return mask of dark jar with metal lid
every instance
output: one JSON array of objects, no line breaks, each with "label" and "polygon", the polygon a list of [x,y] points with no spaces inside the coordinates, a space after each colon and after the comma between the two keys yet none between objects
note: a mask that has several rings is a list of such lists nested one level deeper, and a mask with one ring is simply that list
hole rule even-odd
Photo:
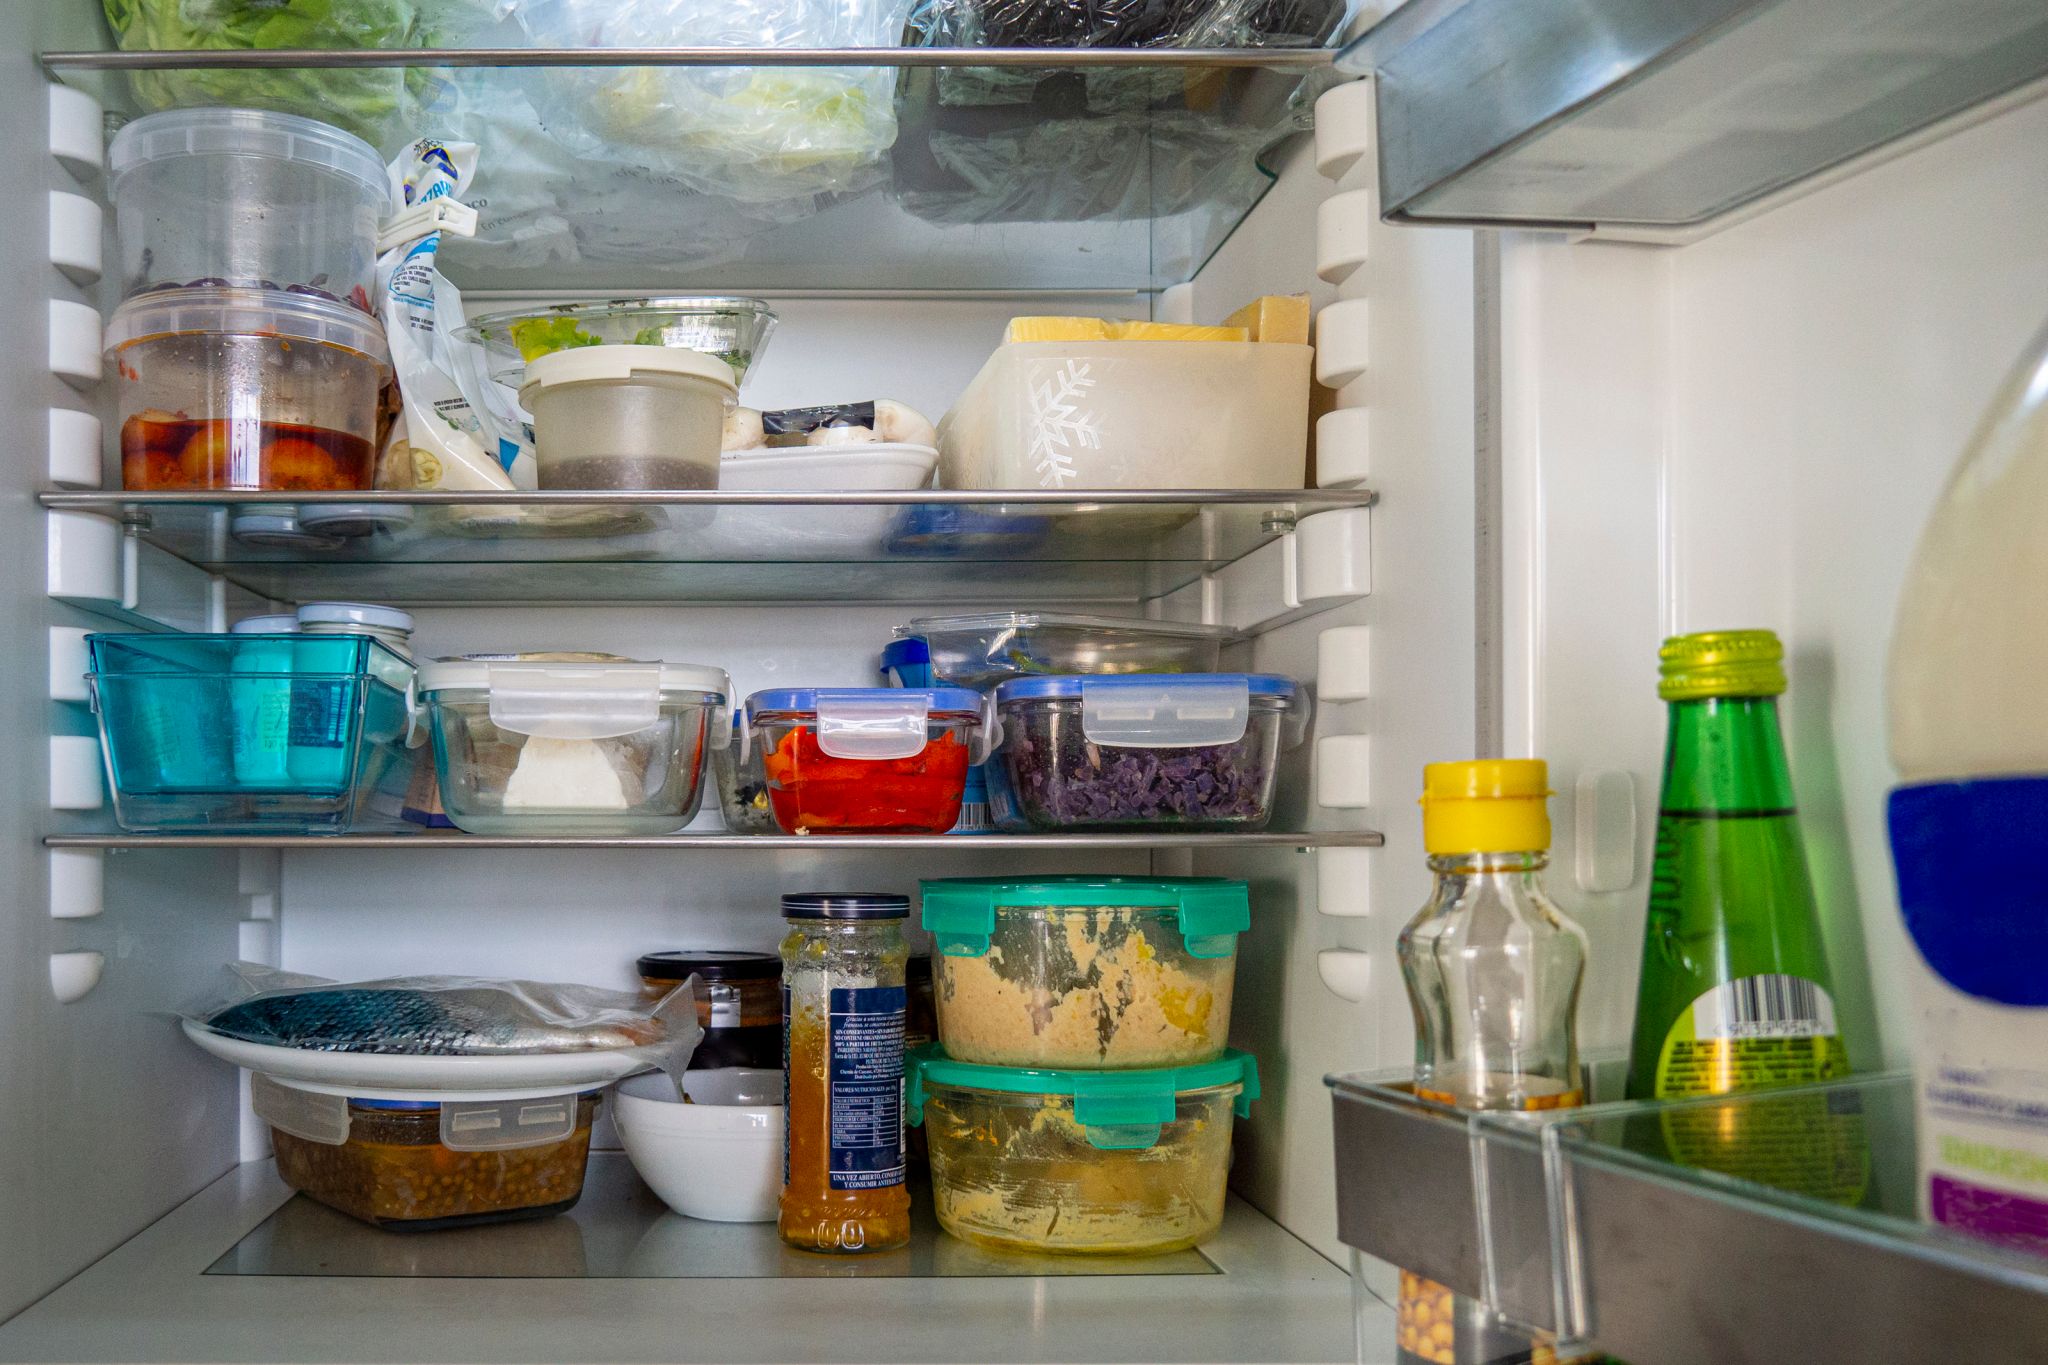
[{"label": "dark jar with metal lid", "polygon": [[781,958],[778,954],[740,951],[683,951],[656,952],[641,956],[636,963],[648,999],[658,1000],[694,973],[700,981],[696,1012],[706,1035],[690,1059],[690,1070],[735,1067],[778,1069],[782,1066]]}]

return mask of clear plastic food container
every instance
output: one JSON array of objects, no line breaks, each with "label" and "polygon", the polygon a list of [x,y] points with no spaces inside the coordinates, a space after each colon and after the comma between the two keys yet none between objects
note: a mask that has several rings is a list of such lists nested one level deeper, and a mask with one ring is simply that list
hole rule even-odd
[{"label": "clear plastic food container", "polygon": [[745,715],[734,715],[734,734],[731,744],[711,749],[710,760],[722,818],[727,832],[737,834],[776,834],[780,831],[770,799],[762,751],[745,741]]},{"label": "clear plastic food container", "polygon": [[257,1075],[251,1079],[252,1110],[270,1125],[279,1176],[294,1190],[375,1226],[397,1230],[430,1230],[542,1217],[567,1211],[581,1198],[592,1128],[600,1098],[597,1093],[499,1101],[362,1099],[315,1093]]},{"label": "clear plastic food container", "polygon": [[174,287],[219,285],[307,294],[371,312],[378,224],[391,205],[386,167],[374,148],[348,132],[308,118],[256,109],[188,108],[147,115],[123,126],[110,142],[108,164],[124,290],[129,294]]},{"label": "clear plastic food container", "polygon": [[991,811],[1001,828],[1022,830],[1259,830],[1271,819],[1279,755],[1306,731],[1307,698],[1292,681],[1271,675],[1184,674],[1095,677],[1068,676],[1017,678],[1000,684],[994,695],[1002,742],[989,770]]},{"label": "clear plastic food container", "polygon": [[519,399],[533,417],[537,479],[541,488],[701,490],[719,487],[720,439],[726,410],[736,402],[737,386],[725,361],[690,350],[627,345],[601,345],[564,350],[539,357],[529,366]]},{"label": "clear plastic food container", "polygon": [[938,427],[941,487],[962,489],[1245,489],[1299,489],[1305,479],[1311,346],[1258,342],[1110,341],[1005,343],[997,349]]},{"label": "clear plastic food container", "polygon": [[782,830],[794,834],[946,833],[958,822],[968,767],[986,757],[985,702],[965,688],[776,689],[753,694],[747,701],[748,733],[741,759],[760,750],[774,816]]},{"label": "clear plastic food container", "polygon": [[1231,1152],[1233,1114],[1245,1117],[1260,1088],[1252,1057],[1232,1050],[1213,1062],[1181,1068],[1122,1071],[1031,1070],[981,1066],[947,1059],[939,1048],[924,1048],[911,1058],[907,1067],[908,1121],[927,1133],[935,1214],[946,1232],[973,1243],[1000,1248],[1097,1253],[1158,1253],[1192,1247],[1212,1235],[1222,1222]]},{"label": "clear plastic food container", "polygon": [[688,296],[620,299],[596,303],[577,303],[489,314],[473,319],[457,336],[484,344],[489,378],[518,389],[524,382],[528,365],[537,358],[569,349],[605,345],[679,348],[719,359],[729,365],[736,383],[741,382],[771,337],[777,319],[766,301],[749,297]]},{"label": "clear plastic food container", "polygon": [[1210,1061],[1223,1054],[1229,1034],[1238,935],[1251,924],[1247,883],[1217,878],[1136,878],[1069,876],[1028,879],[946,879],[921,882],[923,926],[934,935],[938,1036],[951,1058],[986,1065],[1086,1070],[1175,1066]]},{"label": "clear plastic food container", "polygon": [[95,634],[88,636],[90,698],[99,726],[116,821],[131,831],[338,833],[362,823],[396,817],[413,763],[405,743],[412,664],[369,637],[246,632],[222,634]]},{"label": "clear plastic food container", "polygon": [[488,835],[619,835],[671,833],[683,827],[697,811],[706,749],[720,736],[729,681],[722,670],[684,663],[644,662],[588,656],[507,655],[438,661],[420,668],[419,693],[432,740],[442,803],[448,817],[461,830]]},{"label": "clear plastic food container", "polygon": [[382,326],[346,304],[280,292],[207,286],[154,293],[123,302],[107,324],[104,347],[116,384],[124,488],[147,491],[176,489],[326,491],[360,490],[372,487],[380,389],[389,359]]},{"label": "clear plastic food container", "polygon": [[1047,612],[999,612],[970,615],[917,618],[896,630],[899,638],[924,641],[935,680],[976,688],[990,687],[1010,677],[1038,675],[1117,675],[1139,673],[1207,673],[1218,669],[1223,646],[1236,636],[1222,627]]}]

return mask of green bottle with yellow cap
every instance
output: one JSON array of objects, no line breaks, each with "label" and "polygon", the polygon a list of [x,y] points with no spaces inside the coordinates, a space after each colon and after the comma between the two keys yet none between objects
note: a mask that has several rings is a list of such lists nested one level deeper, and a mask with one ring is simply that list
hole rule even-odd
[{"label": "green bottle with yellow cap", "polygon": [[1849,1067],[1777,717],[1776,697],[1786,689],[1782,645],[1769,630],[1740,630],[1673,636],[1660,649],[1660,696],[1669,703],[1670,720],[1628,1084],[1631,1099],[1714,1095],[1844,1075]]}]

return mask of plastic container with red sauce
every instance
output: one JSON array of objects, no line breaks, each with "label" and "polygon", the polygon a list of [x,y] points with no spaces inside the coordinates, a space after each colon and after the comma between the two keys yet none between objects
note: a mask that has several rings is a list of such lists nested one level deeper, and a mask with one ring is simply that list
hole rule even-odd
[{"label": "plastic container with red sauce", "polygon": [[947,833],[958,820],[968,769],[986,758],[988,739],[984,700],[963,688],[850,688],[846,689],[779,689],[754,693],[747,701],[746,744],[761,751],[771,806],[780,829],[795,834]]}]

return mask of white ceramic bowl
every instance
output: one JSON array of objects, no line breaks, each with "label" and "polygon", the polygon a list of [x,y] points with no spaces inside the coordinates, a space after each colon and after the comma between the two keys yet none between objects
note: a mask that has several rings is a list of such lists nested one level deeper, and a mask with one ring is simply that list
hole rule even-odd
[{"label": "white ceramic bowl", "polygon": [[775,1220],[781,1185],[784,1121],[781,1072],[767,1069],[723,1068],[686,1073],[685,1087],[694,1103],[676,1102],[668,1077],[657,1073],[630,1078],[617,1087],[613,1118],[638,1175],[678,1214],[718,1222],[762,1222]]}]

